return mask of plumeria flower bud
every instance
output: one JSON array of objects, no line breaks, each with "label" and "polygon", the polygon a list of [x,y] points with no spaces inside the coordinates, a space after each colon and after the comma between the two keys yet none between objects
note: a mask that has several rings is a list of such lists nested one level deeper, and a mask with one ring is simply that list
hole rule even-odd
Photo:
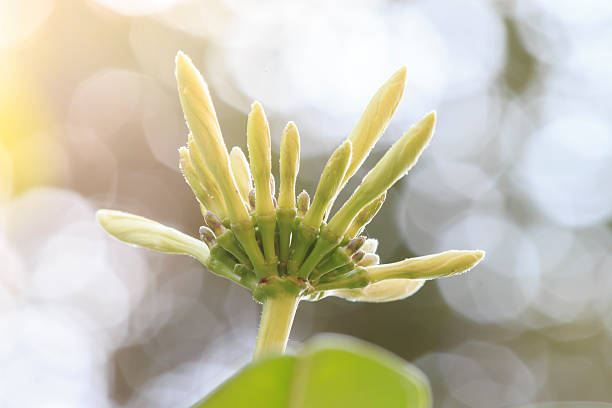
[{"label": "plumeria flower bud", "polygon": [[252,104],[247,123],[247,139],[249,151],[250,165],[256,192],[256,210],[259,215],[265,215],[273,213],[273,209],[271,187],[271,159],[270,134],[268,122],[262,107],[258,102]]},{"label": "plumeria flower bud", "polygon": [[315,228],[319,227],[323,219],[325,211],[329,203],[336,195],[348,167],[351,157],[352,151],[351,142],[347,140],[342,145],[337,148],[328,161],[323,171],[312,203],[304,217],[303,224]]},{"label": "plumeria flower bud", "polygon": [[211,246],[215,244],[216,237],[213,231],[209,228],[205,226],[201,226],[199,229],[200,237],[207,245],[210,249]]},{"label": "plumeria flower bud", "polygon": [[213,213],[209,211],[205,214],[204,218],[207,225],[214,233],[216,236],[220,236],[222,234],[226,231],[226,229],[221,220]]},{"label": "plumeria flower bud", "polygon": [[435,113],[432,112],[424,117],[398,140],[368,174],[364,178],[353,194],[334,216],[328,224],[328,230],[338,236],[343,236],[351,222],[362,209],[388,189],[414,165],[427,145],[433,133],[435,121]]},{"label": "plumeria flower bud", "polygon": [[221,132],[208,87],[190,59],[180,51],[176,58],[176,74],[180,99],[187,122],[199,151],[203,156],[205,162],[220,188],[228,208],[229,215],[233,223],[250,219],[248,213],[239,197],[239,193],[231,173],[228,153]]},{"label": "plumeria flower bud", "polygon": [[484,252],[477,250],[473,251],[457,250],[450,250],[442,253],[408,259],[398,262],[373,266],[366,268],[370,282],[376,282],[389,279],[433,279],[463,273],[469,270],[478,264],[484,256]]},{"label": "plumeria flower bud", "polygon": [[354,218],[345,235],[350,238],[355,236],[361,233],[364,229],[371,221],[375,216],[383,205],[386,198],[386,192],[384,192],[380,195],[373,201],[362,209],[355,218]]},{"label": "plumeria flower bud", "polygon": [[213,208],[213,200],[201,184],[197,176],[194,168],[189,157],[188,151],[186,147],[179,148],[180,163],[179,167],[187,183],[192,190],[199,203],[204,207],[202,211],[206,212],[205,208]]},{"label": "plumeria flower bud", "polygon": [[305,216],[309,208],[310,204],[310,198],[309,194],[305,191],[303,191],[298,195],[297,200],[297,208],[298,216],[303,217]]},{"label": "plumeria flower bud", "polygon": [[365,252],[361,250],[360,250],[356,252],[351,256],[351,261],[356,264],[357,264],[364,258],[365,254]]},{"label": "plumeria flower bud", "polygon": [[99,210],[96,214],[97,221],[107,232],[116,238],[124,242],[160,252],[191,255],[205,265],[209,256],[209,249],[203,242],[180,232],[173,228],[168,227],[149,219],[120,211],[106,210]]},{"label": "plumeria flower bud", "polygon": [[365,237],[361,236],[351,240],[346,246],[346,249],[349,254],[352,254],[356,252],[362,247],[365,242]]},{"label": "plumeria flower bud", "polygon": [[188,147],[187,154],[199,181],[210,197],[212,202],[209,206],[209,208],[219,214],[220,217],[225,218],[228,216],[226,204],[223,196],[219,187],[210,171],[207,167],[196,145],[192,135],[188,134]]},{"label": "plumeria flower bud", "polygon": [[[344,186],[347,182],[357,171],[363,163],[376,143],[382,135],[387,127],[398,105],[404,91],[406,79],[406,67],[402,67],[389,78],[370,100],[364,111],[355,126],[350,133],[348,139],[352,142],[353,148],[352,158],[339,190]],[[331,209],[332,201],[329,206]]]},{"label": "plumeria flower bud", "polygon": [[289,122],[284,130],[281,138],[280,161],[280,186],[278,200],[278,206],[282,209],[292,209],[296,207],[295,190],[295,183],[299,169],[300,151],[300,143],[299,134],[297,128],[293,122]]},{"label": "plumeria flower bud", "polygon": [[241,196],[245,202],[249,201],[248,197],[251,189],[253,188],[250,167],[245,155],[241,149],[236,146],[230,152],[230,162],[232,171]]}]

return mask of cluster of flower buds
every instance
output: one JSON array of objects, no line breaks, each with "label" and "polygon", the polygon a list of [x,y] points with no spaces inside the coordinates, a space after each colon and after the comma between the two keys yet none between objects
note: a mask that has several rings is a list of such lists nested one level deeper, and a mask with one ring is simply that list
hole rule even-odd
[{"label": "cluster of flower buds", "polygon": [[336,213],[330,217],[330,210],[339,192],[357,171],[387,126],[398,104],[404,88],[406,71],[400,68],[375,94],[347,139],[332,154],[324,168],[312,200],[305,190],[296,197],[295,188],[300,156],[300,137],[297,127],[291,121],[283,131],[280,149],[279,196],[271,170],[271,146],[269,125],[261,105],[257,102],[252,104],[247,123],[248,158],[238,146],[228,153],[206,83],[189,58],[180,52],[176,59],[176,73],[180,98],[189,130],[186,146],[179,149],[180,167],[200,206],[204,219],[198,240],[155,222],[123,212],[104,210],[98,211],[98,221],[109,233],[126,242],[163,252],[188,254],[196,258],[214,273],[229,279],[252,291],[256,300],[263,301],[280,293],[289,293],[300,299],[315,300],[331,295],[355,301],[390,301],[408,296],[418,290],[425,280],[461,273],[475,266],[485,254],[481,251],[451,251],[381,265],[376,253],[378,242],[364,235],[364,229],[384,204],[387,190],[415,164],[433,134],[435,114],[429,113],[395,142]]}]

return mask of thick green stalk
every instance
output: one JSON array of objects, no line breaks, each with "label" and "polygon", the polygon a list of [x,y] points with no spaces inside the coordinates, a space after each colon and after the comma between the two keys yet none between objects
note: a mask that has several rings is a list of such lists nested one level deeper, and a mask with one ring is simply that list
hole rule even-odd
[{"label": "thick green stalk", "polygon": [[295,295],[287,293],[280,293],[274,297],[268,297],[263,304],[263,309],[254,355],[254,361],[268,355],[282,354],[285,350],[291,328],[299,300]]}]

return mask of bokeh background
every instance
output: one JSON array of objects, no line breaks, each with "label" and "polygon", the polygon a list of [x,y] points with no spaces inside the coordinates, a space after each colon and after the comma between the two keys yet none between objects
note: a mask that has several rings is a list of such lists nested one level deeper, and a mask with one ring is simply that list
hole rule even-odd
[{"label": "bokeh background", "polygon": [[0,407],[182,407],[193,403],[250,360],[260,311],[246,291],[212,275],[190,258],[163,255],[129,247],[107,237],[94,222],[94,210],[103,207],[125,210],[159,220],[194,235],[202,221],[195,201],[179,173],[177,148],[186,142],[186,133],[173,78],[173,57],[180,48],[192,57],[209,82],[227,144],[245,147],[246,114],[253,99],[263,102],[271,124],[274,158],[284,123],[293,119],[300,129],[303,148],[299,187],[312,193],[325,160],[353,126],[371,95],[400,66],[407,65],[408,84],[393,122],[355,180],[359,180],[384,150],[418,118],[436,108],[439,120],[434,140],[411,174],[390,191],[385,207],[366,232],[379,238],[381,259],[388,262],[453,248],[487,250],[485,262],[467,275],[429,283],[411,299],[387,304],[353,304],[334,298],[300,305],[290,344],[294,346],[318,332],[344,333],[376,343],[419,365],[431,380],[437,408],[494,407],[548,400],[612,400],[612,2],[606,0],[444,1],[388,1],[89,0],[0,0]]}]

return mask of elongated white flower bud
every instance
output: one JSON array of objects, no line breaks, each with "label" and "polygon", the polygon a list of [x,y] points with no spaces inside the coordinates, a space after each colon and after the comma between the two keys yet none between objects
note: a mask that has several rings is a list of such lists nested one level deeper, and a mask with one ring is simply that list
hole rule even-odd
[{"label": "elongated white flower bud", "polygon": [[124,242],[160,252],[176,254],[184,254],[189,255],[195,258],[203,264],[206,264],[209,256],[209,249],[202,241],[182,233],[174,228],[168,227],[149,219],[120,211],[106,210],[98,210],[96,216],[99,224],[111,235]]},{"label": "elongated white flower bud", "polygon": [[230,162],[235,181],[236,181],[239,191],[244,201],[248,203],[249,199],[248,196],[251,189],[253,188],[250,167],[245,155],[240,147],[234,146],[230,152]]},{"label": "elongated white flower bud", "polygon": [[436,254],[406,259],[398,262],[367,267],[368,278],[372,283],[388,279],[433,279],[463,273],[469,270],[478,264],[485,255],[484,251],[476,250],[451,250]]},{"label": "elongated white flower bud", "polygon": [[329,203],[336,195],[351,158],[352,147],[352,143],[347,140],[335,150],[326,164],[320,179],[313,201],[304,218],[303,223],[313,228],[319,228],[324,216],[325,211]]},{"label": "elongated white flower bud", "polygon": [[185,117],[199,151],[202,155],[207,167],[213,175],[223,194],[231,221],[235,223],[249,220],[248,211],[240,196],[229,165],[229,158],[208,88],[202,77],[189,58],[180,51],[176,58],[176,75],[180,99]]},{"label": "elongated white flower bud", "polygon": [[427,145],[433,133],[435,121],[435,113],[433,112],[427,115],[409,130],[393,145],[376,165],[364,178],[353,194],[334,216],[328,225],[328,230],[339,237],[343,235],[359,211],[383,193],[408,171],[417,161],[420,155]]},{"label": "elongated white flower bud", "polygon": [[268,215],[274,213],[274,207],[272,199],[272,194],[270,190],[271,166],[271,150],[269,126],[264,112],[262,106],[257,102],[253,102],[247,124],[247,139],[249,151],[250,166],[254,182],[256,193],[256,209],[257,215]]},{"label": "elongated white flower bud", "polygon": [[285,128],[281,137],[280,160],[280,184],[278,200],[278,205],[280,209],[293,209],[296,207],[295,188],[295,183],[299,169],[300,151],[300,141],[298,129],[293,122],[289,122]]}]

